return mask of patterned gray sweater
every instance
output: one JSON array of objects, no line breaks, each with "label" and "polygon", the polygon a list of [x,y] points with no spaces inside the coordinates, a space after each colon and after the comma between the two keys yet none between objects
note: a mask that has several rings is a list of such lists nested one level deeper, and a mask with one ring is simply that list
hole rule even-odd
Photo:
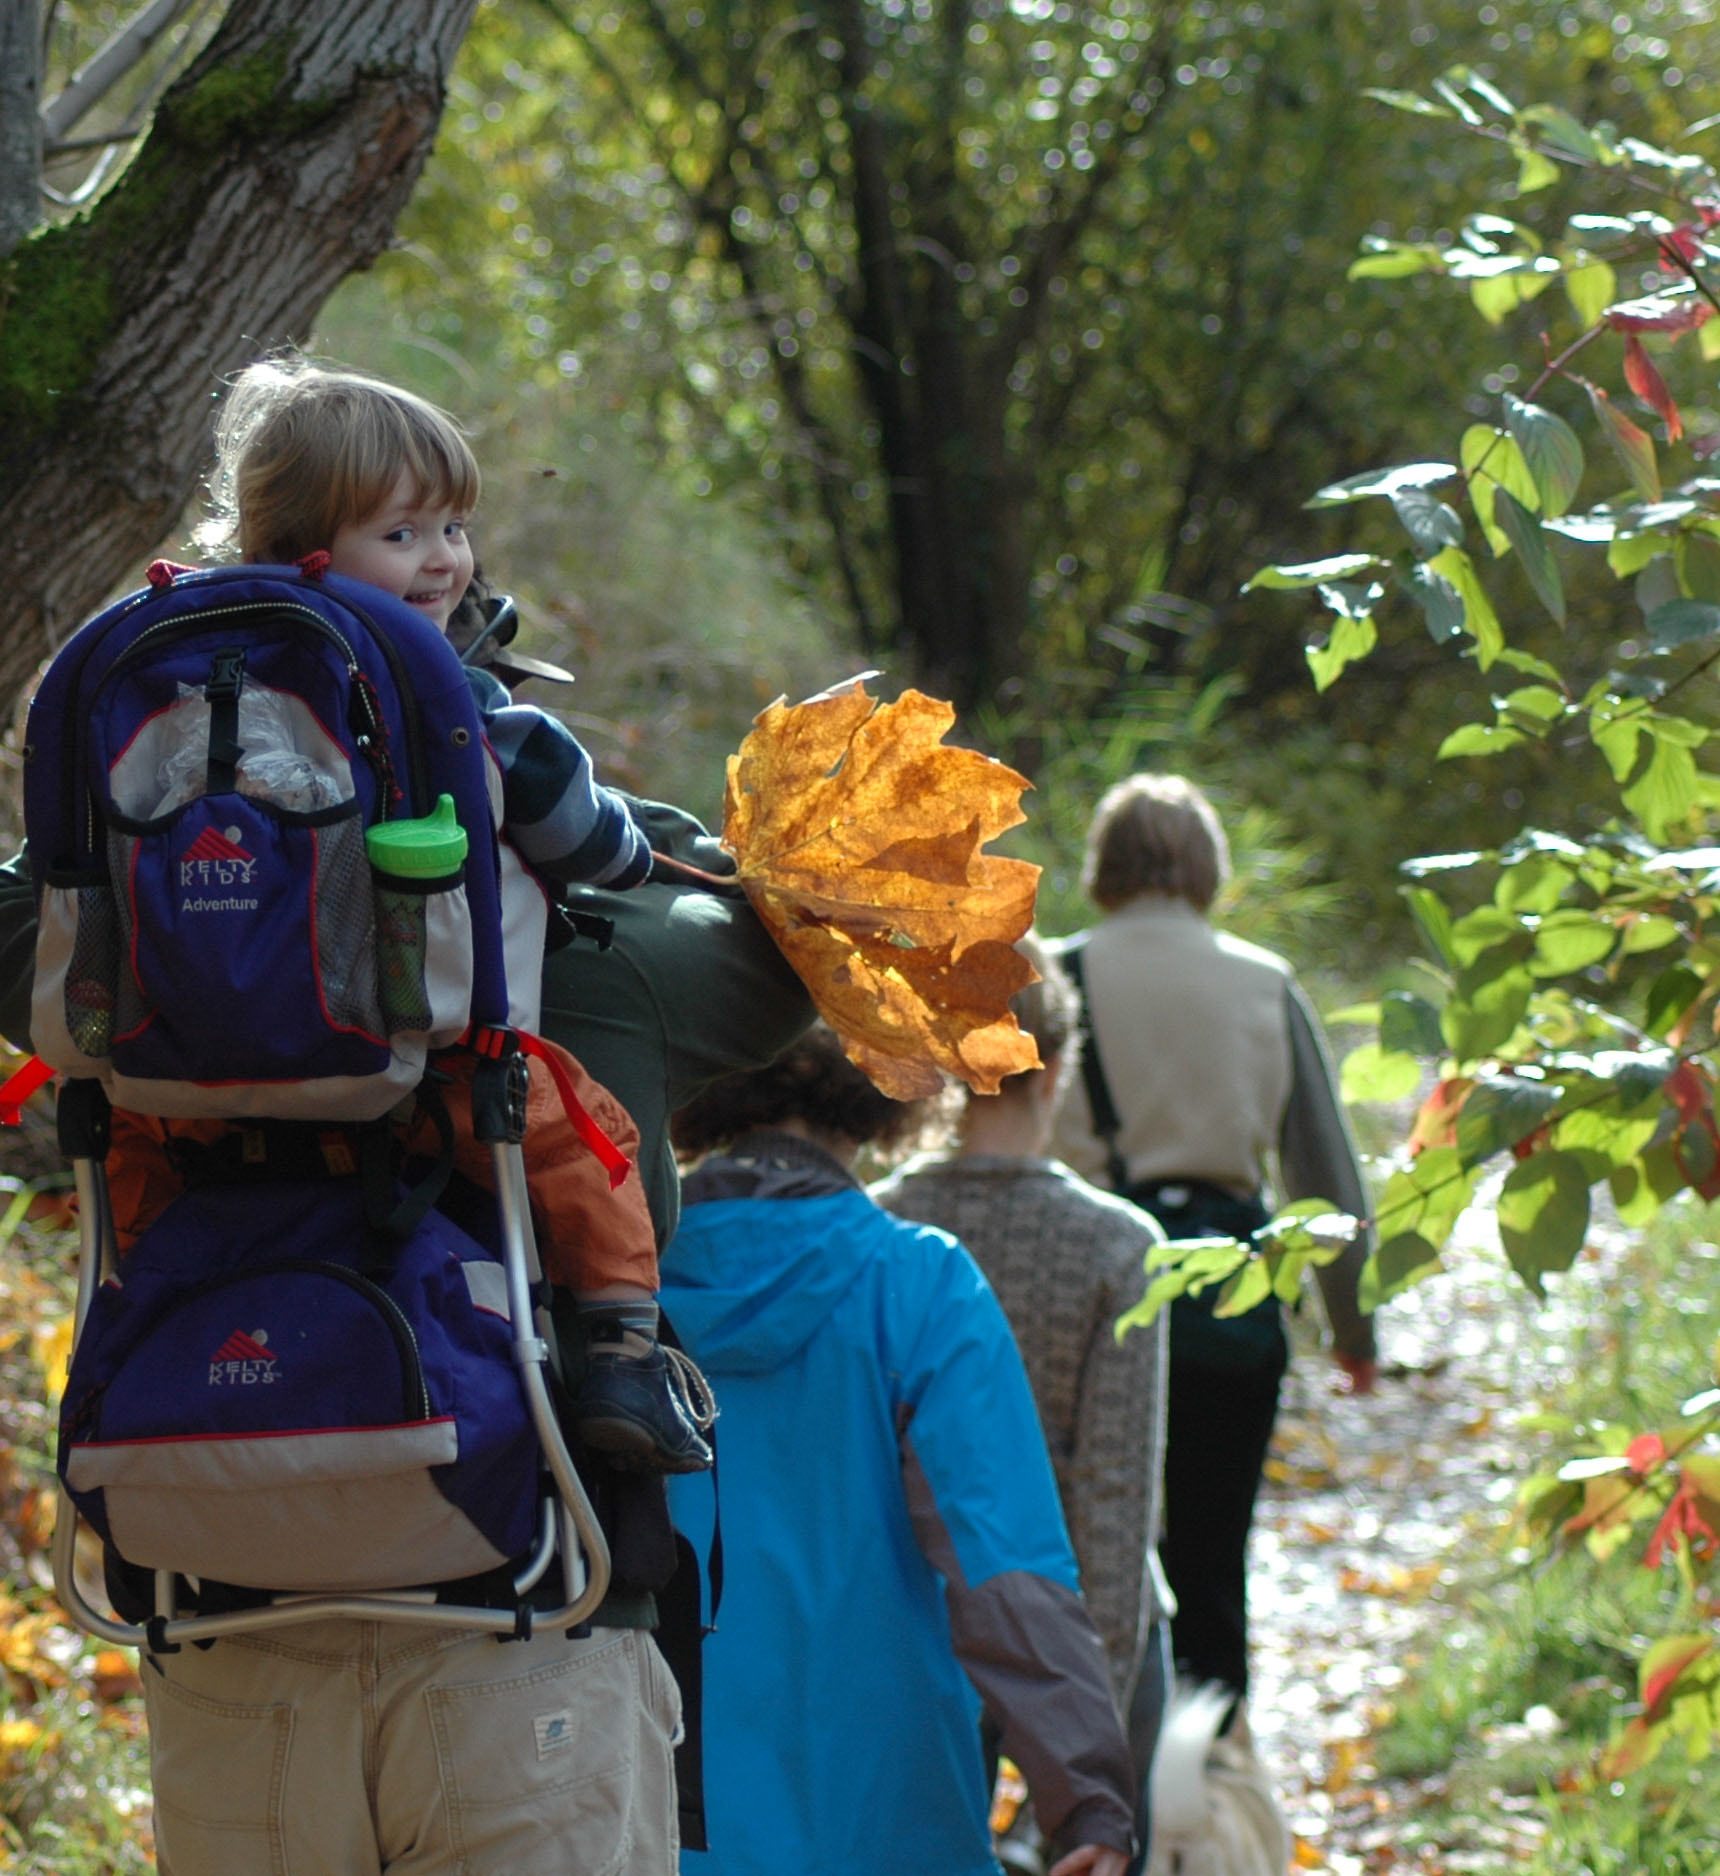
[{"label": "patterned gray sweater", "polygon": [[1063,1164],[1049,1159],[973,1156],[915,1159],[871,1189],[878,1203],[901,1217],[942,1227],[958,1238],[980,1264],[1005,1310],[1028,1371],[1080,1569],[1084,1595],[1106,1648],[1114,1691],[1125,1704],[1138,1669],[1148,1623],[1166,1614],[1156,1566],[1164,1433],[1165,1339],[1169,1313],[1117,1343],[1112,1325],[1143,1294],[1143,1257],[1161,1234],[1135,1207],[1089,1185]]}]

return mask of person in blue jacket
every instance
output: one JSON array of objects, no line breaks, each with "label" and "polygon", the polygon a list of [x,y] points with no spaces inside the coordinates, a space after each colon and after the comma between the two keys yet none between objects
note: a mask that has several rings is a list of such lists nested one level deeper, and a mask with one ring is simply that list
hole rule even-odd
[{"label": "person in blue jacket", "polygon": [[[674,1119],[677,1145],[706,1156],[684,1181],[682,1226],[664,1256],[664,1308],[719,1395],[723,1592],[704,1652],[704,1741],[709,1853],[688,1860],[699,1876],[852,1876],[866,1870],[993,1876],[981,1711],[1029,1782],[1042,1827],[1059,1855],[1051,1876],[1121,1876],[1133,1841],[1131,1761],[1108,1685],[1104,1651],[1084,1606],[1032,1395],[1005,1316],[976,1263],[949,1234],[885,1214],[854,1180],[851,1161],[912,1117],[851,1066],[831,1032],[817,1027],[768,1068],[720,1081]],[[710,1481],[671,1480],[675,1520],[698,1545],[709,1543],[713,1498]]]}]

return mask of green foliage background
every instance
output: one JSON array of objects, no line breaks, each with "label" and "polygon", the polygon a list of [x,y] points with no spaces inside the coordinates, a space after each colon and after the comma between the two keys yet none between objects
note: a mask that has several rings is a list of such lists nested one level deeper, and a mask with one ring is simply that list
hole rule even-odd
[{"label": "green foliage background", "polygon": [[[1347,909],[1338,949],[1352,969],[1407,938],[1392,869],[1413,846],[1482,844],[1571,800],[1571,775],[1530,749],[1486,780],[1431,774],[1446,729],[1485,708],[1486,678],[1400,637],[1324,696],[1306,682],[1303,624],[1267,597],[1238,592],[1253,567],[1338,538],[1336,518],[1304,514],[1307,495],[1344,472],[1447,448],[1442,405],[1520,382],[1492,332],[1423,275],[1382,287],[1345,277],[1360,237],[1447,241],[1493,155],[1367,100],[1365,87],[1415,87],[1460,60],[1652,138],[1710,109],[1704,31],[1670,6],[1273,4],[927,4],[870,7],[868,105],[889,127],[891,224],[903,255],[947,267],[949,346],[983,388],[1010,308],[1079,163],[1132,136],[1131,155],[1035,291],[1033,331],[995,387],[1017,502],[1026,637],[966,727],[1041,783],[1033,816],[1057,825],[1057,878],[1097,788],[1145,761],[1195,768],[1236,809],[1271,803],[1278,844],[1306,850]],[[315,339],[332,354],[399,373],[473,420],[493,483],[485,517],[499,570],[570,649],[602,754],[624,761],[630,723],[680,768],[640,780],[709,807],[750,703],[878,664],[895,685],[938,675],[937,628],[902,618],[892,596],[899,533],[877,416],[858,373],[856,177],[832,35],[847,10],[750,4],[591,7],[512,0],[483,7],[463,55],[439,148],[394,252],[337,298]],[[1616,600],[1605,591],[1573,599],[1572,642],[1612,637]],[[1163,90],[1127,88],[1158,40],[1168,41]],[[634,607],[672,563],[671,604]],[[1507,332],[1533,331],[1532,305],[1505,314]],[[938,283],[914,278],[901,291],[918,306]],[[572,597],[596,634],[565,630]],[[694,740],[655,734],[662,711]],[[1054,924],[1074,916],[1053,883]]]}]

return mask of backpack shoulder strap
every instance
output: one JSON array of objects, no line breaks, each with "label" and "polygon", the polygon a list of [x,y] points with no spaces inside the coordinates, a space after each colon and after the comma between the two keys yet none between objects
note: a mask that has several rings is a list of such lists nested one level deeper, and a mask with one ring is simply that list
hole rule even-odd
[{"label": "backpack shoulder strap", "polygon": [[1075,940],[1062,954],[1062,962],[1077,991],[1080,1007],[1081,1070],[1094,1129],[1105,1149],[1107,1176],[1114,1191],[1123,1193],[1128,1183],[1127,1165],[1119,1145],[1121,1121],[1099,1051],[1085,976],[1084,955],[1086,936]]}]

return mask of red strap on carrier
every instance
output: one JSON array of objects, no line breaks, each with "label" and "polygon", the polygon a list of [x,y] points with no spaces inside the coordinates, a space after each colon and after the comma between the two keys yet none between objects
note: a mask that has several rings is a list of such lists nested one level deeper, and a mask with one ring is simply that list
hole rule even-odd
[{"label": "red strap on carrier", "polygon": [[541,1038],[523,1030],[507,1031],[474,1027],[464,1039],[477,1053],[494,1057],[504,1052],[510,1032],[517,1041],[521,1053],[545,1064],[559,1095],[564,1109],[577,1134],[607,1172],[611,1190],[622,1185],[633,1162],[607,1134],[585,1106],[558,1053],[547,1046]]},{"label": "red strap on carrier", "polygon": [[[559,1055],[530,1032],[515,1031],[521,1053],[544,1062],[575,1131],[606,1170],[612,1190],[622,1185],[633,1163],[608,1135],[583,1103]],[[23,1105],[53,1078],[56,1071],[34,1054],[0,1086],[0,1126],[21,1126]],[[466,1039],[477,1052],[491,1057],[500,1054],[506,1045],[506,1031],[480,1028],[471,1031]]]},{"label": "red strap on carrier", "polygon": [[16,1127],[22,1125],[22,1106],[53,1078],[55,1071],[38,1056],[33,1055],[0,1086],[0,1126]]}]

